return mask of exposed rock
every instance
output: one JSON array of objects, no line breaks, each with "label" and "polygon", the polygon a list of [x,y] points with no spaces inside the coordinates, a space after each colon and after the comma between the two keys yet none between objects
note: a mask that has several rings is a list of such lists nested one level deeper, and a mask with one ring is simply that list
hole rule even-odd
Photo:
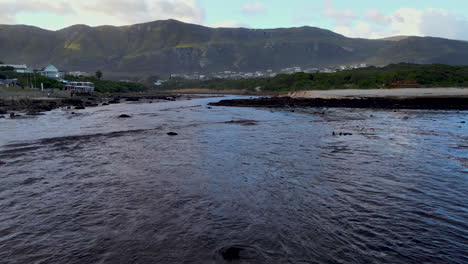
[{"label": "exposed rock", "polygon": [[122,114],[118,117],[121,118],[131,118],[131,116],[126,114]]},{"label": "exposed rock", "polygon": [[255,120],[234,120],[225,122],[227,124],[237,124],[247,126],[257,125],[257,121]]},{"label": "exposed rock", "polygon": [[29,111],[25,114],[31,116],[37,116],[44,115],[46,114],[36,111]]},{"label": "exposed rock", "polygon": [[222,100],[216,103],[210,103],[211,106],[224,106],[247,107],[276,107],[280,108],[285,107],[333,107],[356,108],[372,108],[395,109],[423,109],[446,110],[468,110],[468,106],[466,98],[436,98],[432,97],[424,98],[407,98],[403,99],[399,98],[349,98],[343,99],[301,98],[279,97],[272,97],[270,98],[242,99],[228,100]]},{"label": "exposed rock", "polygon": [[110,104],[108,103],[103,103],[102,106],[108,106]]},{"label": "exposed rock", "polygon": [[85,106],[81,105],[80,106],[76,106],[75,109],[77,110],[81,110],[86,109]]},{"label": "exposed rock", "polygon": [[221,254],[224,260],[230,261],[239,260],[241,251],[243,251],[243,248],[239,247],[231,247],[224,249],[221,253]]},{"label": "exposed rock", "polygon": [[172,132],[168,132],[167,135],[172,136],[177,136],[178,134],[179,133]]}]

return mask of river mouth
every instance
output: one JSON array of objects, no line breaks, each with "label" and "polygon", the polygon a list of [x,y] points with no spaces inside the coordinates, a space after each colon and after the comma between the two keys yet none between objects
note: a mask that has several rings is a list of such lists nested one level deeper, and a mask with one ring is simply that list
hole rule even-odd
[{"label": "river mouth", "polygon": [[[339,108],[276,109],[224,107],[207,107],[216,97],[186,101],[146,104],[128,103],[78,111],[74,116],[66,110],[55,110],[34,118],[0,121],[0,258],[7,263],[464,263],[467,241],[467,142],[466,111],[345,109]],[[118,118],[127,113],[131,118]]]}]

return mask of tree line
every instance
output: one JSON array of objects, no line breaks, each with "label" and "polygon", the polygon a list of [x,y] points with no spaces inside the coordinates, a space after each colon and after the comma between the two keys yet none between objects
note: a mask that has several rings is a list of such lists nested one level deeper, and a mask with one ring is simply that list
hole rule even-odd
[{"label": "tree line", "polygon": [[334,73],[308,73],[280,74],[274,77],[270,78],[242,79],[238,80],[216,79],[203,81],[189,80],[172,80],[164,84],[164,89],[185,89],[194,88],[222,90],[233,89],[256,91],[284,92],[306,90],[349,89],[365,89],[386,88],[395,82],[404,81],[414,81],[422,87],[468,87],[468,66],[454,66],[437,64],[427,65],[402,63],[398,64],[392,64],[385,67],[369,67],[365,68],[341,71]]}]

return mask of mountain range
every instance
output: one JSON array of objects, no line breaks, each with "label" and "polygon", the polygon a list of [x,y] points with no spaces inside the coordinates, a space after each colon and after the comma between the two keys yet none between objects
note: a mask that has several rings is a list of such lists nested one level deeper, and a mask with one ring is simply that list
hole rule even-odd
[{"label": "mountain range", "polygon": [[468,42],[441,38],[401,36],[391,38],[375,40],[356,38],[349,38],[331,31],[313,27],[282,28],[274,29],[221,28],[213,28],[180,22],[175,20],[162,20],[152,22],[121,27],[109,26],[92,27],[84,25],[76,25],[56,31],[52,31],[26,25],[0,25],[0,60],[12,64],[26,64],[37,68],[49,64],[53,64],[63,71],[94,71],[98,70],[115,75],[138,74],[161,74],[198,72],[203,73],[230,70],[234,71],[277,70],[290,66],[317,67],[347,65],[364,63],[378,66],[402,62],[425,64],[437,63],[455,65],[468,65]]}]

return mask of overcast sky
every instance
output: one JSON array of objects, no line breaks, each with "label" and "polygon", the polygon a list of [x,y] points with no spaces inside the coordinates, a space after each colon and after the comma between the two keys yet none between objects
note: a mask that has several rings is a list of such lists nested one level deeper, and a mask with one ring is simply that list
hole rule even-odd
[{"label": "overcast sky", "polygon": [[468,0],[327,0],[188,0],[34,0],[0,0],[0,24],[25,24],[55,30],[75,24],[102,25],[124,25],[171,18],[187,22],[216,27],[235,27],[268,28],[301,26],[308,25],[332,30],[350,37],[377,38],[400,35],[434,36],[447,38],[468,40]]}]

